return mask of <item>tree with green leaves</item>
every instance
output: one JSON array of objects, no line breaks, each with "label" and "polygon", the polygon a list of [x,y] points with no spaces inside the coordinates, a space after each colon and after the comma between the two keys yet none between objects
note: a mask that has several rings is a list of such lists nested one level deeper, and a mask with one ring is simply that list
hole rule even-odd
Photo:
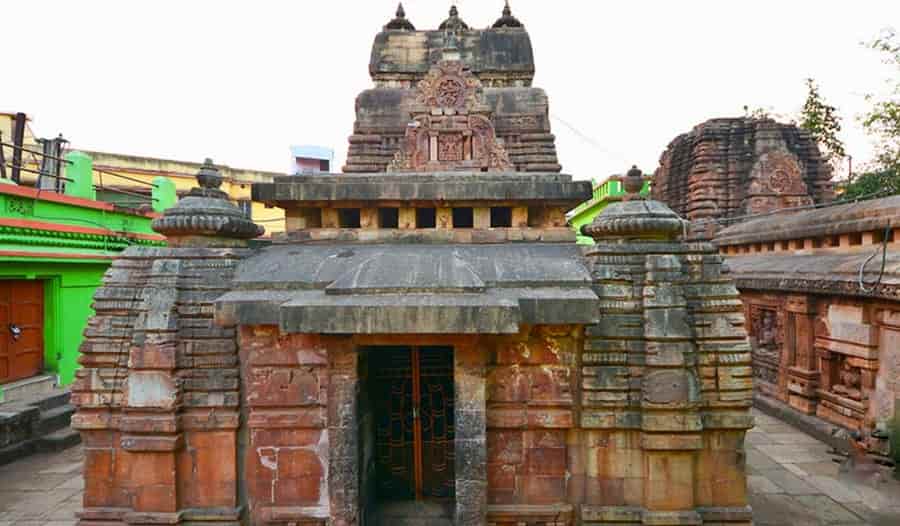
[{"label": "tree with green leaves", "polygon": [[886,92],[879,96],[869,94],[866,98],[872,105],[869,111],[861,116],[861,123],[866,132],[876,140],[876,157],[868,167],[846,187],[842,198],[851,199],[864,196],[900,194],[900,42],[894,30],[885,30],[879,37],[865,45],[882,54],[884,63],[892,67],[897,74],[889,78]]},{"label": "tree with green leaves", "polygon": [[894,68],[897,74],[890,79],[886,94],[880,97],[871,94],[866,97],[873,105],[869,112],[862,116],[862,124],[865,130],[877,140],[875,165],[882,170],[900,171],[900,42],[895,31],[886,29],[880,37],[869,43],[869,47],[884,54],[884,63]]},{"label": "tree with green leaves", "polygon": [[808,131],[822,148],[825,159],[835,167],[842,161],[846,154],[843,142],[839,137],[841,129],[841,119],[838,115],[835,107],[827,103],[819,92],[819,87],[813,78],[807,78],[806,82],[808,93],[800,118],[799,126]]}]

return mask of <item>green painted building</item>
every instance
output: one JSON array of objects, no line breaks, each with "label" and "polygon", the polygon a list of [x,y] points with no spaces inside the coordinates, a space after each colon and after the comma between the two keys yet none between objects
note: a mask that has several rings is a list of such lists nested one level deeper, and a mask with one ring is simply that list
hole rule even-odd
[{"label": "green painted building", "polygon": [[[591,237],[582,235],[581,230],[582,225],[588,224],[610,204],[620,200],[625,194],[620,176],[613,176],[600,183],[593,183],[593,195],[591,199],[582,203],[567,214],[569,224],[576,232],[578,244],[595,244]],[[641,195],[648,196],[650,191],[650,182],[647,178],[641,191]]]},{"label": "green painted building", "polygon": [[154,211],[142,211],[96,200],[91,158],[74,151],[68,155],[65,176],[69,179],[64,194],[17,185],[6,179],[0,179],[0,392],[5,384],[39,375],[57,375],[60,385],[68,385],[74,378],[82,335],[90,315],[93,295],[107,269],[116,255],[130,245],[164,245],[164,238],[152,232],[151,222],[158,212],[174,202],[174,189],[168,181],[156,181],[153,191]]}]

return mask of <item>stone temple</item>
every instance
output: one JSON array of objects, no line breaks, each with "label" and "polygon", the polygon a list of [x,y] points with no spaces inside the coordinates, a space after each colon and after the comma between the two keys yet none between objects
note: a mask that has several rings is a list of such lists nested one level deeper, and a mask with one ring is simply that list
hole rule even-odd
[{"label": "stone temple", "polygon": [[692,238],[712,239],[717,231],[748,217],[784,209],[799,208],[830,202],[834,198],[831,167],[823,157],[815,140],[808,132],[793,124],[780,123],[770,119],[739,117],[711,119],[675,138],[663,153],[653,179],[652,196],[668,205],[676,212],[692,222]]},{"label": "stone temple", "polygon": [[73,396],[86,453],[83,526],[142,525],[585,525],[750,525],[743,440],[752,422],[750,353],[738,292],[712,245],[682,241],[687,224],[662,203],[640,200],[641,171],[628,172],[628,198],[609,207],[583,230],[598,243],[583,250],[565,224],[564,212],[591,196],[590,184],[559,173],[545,93],[530,86],[534,68],[529,35],[508,8],[490,30],[471,30],[455,8],[437,31],[417,31],[401,9],[374,41],[371,69],[375,87],[360,94],[345,174],[282,177],[253,187],[253,199],[286,209],[288,233],[268,247],[249,243],[262,232],[217,190],[222,180],[211,161],[198,174],[199,186],[153,223],[168,247],[130,247],[111,267],[95,300]]}]

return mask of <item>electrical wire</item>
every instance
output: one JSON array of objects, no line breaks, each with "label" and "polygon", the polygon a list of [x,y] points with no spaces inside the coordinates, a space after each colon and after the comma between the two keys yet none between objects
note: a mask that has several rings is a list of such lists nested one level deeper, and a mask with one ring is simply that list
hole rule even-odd
[{"label": "electrical wire", "polygon": [[887,225],[882,237],[882,246],[880,249],[882,255],[880,271],[878,277],[871,287],[867,287],[864,281],[864,274],[865,268],[878,254],[879,250],[875,250],[862,264],[860,267],[858,277],[858,282],[861,292],[868,294],[874,292],[881,282],[883,278],[885,270],[888,239],[891,232],[891,226]]}]

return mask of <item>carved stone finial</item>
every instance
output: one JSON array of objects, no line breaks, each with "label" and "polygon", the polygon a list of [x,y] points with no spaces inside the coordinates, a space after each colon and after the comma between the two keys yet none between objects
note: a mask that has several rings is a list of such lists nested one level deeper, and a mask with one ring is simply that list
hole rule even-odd
[{"label": "carved stone finial", "polygon": [[384,26],[384,30],[394,30],[415,31],[415,27],[410,21],[406,19],[406,15],[402,3],[399,3],[394,19]]},{"label": "carved stone finial", "polygon": [[623,182],[624,189],[627,194],[623,200],[643,199],[640,193],[643,188],[644,182],[643,172],[634,164],[631,169],[627,172]]},{"label": "carved stone finial", "polygon": [[449,17],[439,25],[439,30],[452,30],[450,31],[468,30],[469,26],[460,18],[458,10],[456,6],[452,5],[449,12]]},{"label": "carved stone finial", "polygon": [[264,228],[256,224],[228,199],[228,195],[219,189],[224,179],[214,165],[212,159],[207,158],[196,175],[198,187],[192,188],[189,193],[152,222],[152,228],[167,237],[168,243],[172,246],[232,246],[236,243],[243,243],[264,233]]},{"label": "carved stone finial", "polygon": [[606,242],[665,241],[674,240],[684,233],[689,222],[682,219],[665,204],[657,201],[644,199],[639,195],[644,183],[643,173],[634,165],[623,179],[623,185],[627,194],[623,199],[608,206],[589,224],[582,226],[582,233],[597,240]]},{"label": "carved stone finial", "polygon": [[493,24],[492,28],[523,28],[524,26],[517,18],[512,15],[511,8],[508,0],[506,0],[504,8],[502,12],[502,16]]},{"label": "carved stone finial", "polygon": [[211,158],[206,158],[200,169],[196,175],[196,178],[201,188],[212,190],[218,190],[223,182],[223,178],[219,173],[217,168],[215,167]]}]

